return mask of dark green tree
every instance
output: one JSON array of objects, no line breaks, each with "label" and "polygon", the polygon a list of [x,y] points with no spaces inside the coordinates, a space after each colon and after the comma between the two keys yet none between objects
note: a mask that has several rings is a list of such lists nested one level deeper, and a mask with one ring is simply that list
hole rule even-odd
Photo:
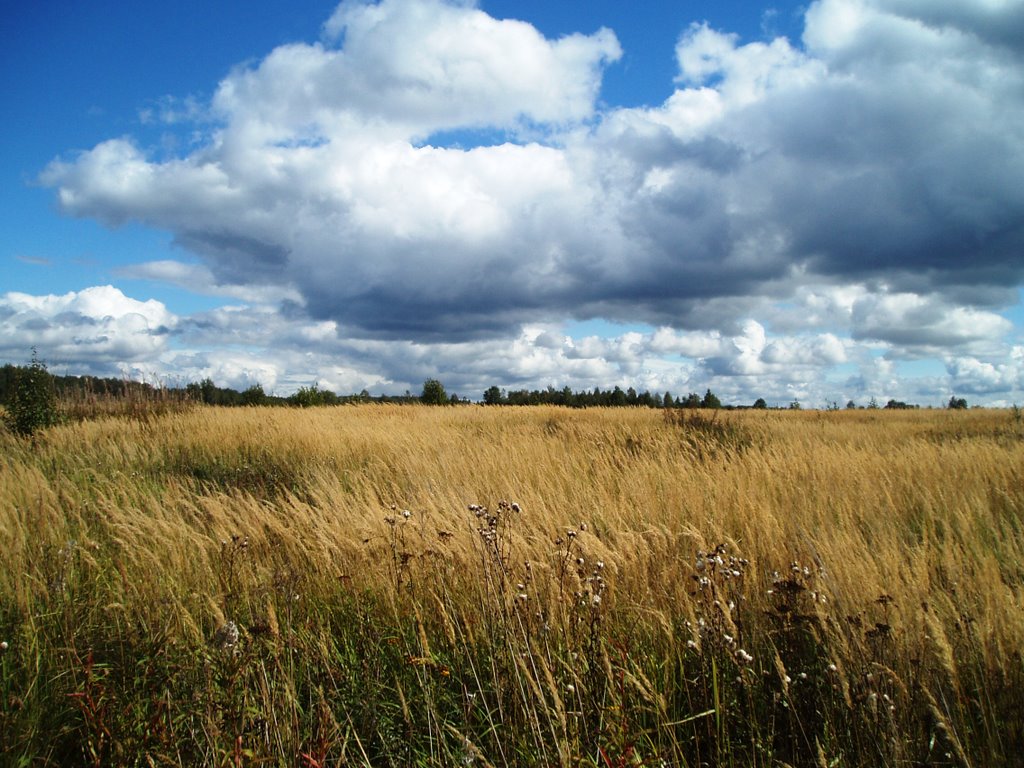
[{"label": "dark green tree", "polygon": [[666,408],[670,408],[675,407],[676,403],[670,391],[665,391],[663,398],[663,406]]},{"label": "dark green tree", "polygon": [[753,403],[752,408],[757,409],[767,409],[767,404],[764,398],[759,398]]},{"label": "dark green tree", "polygon": [[311,387],[302,387],[294,394],[288,398],[288,403],[302,407],[310,407],[328,405],[337,405],[339,401],[338,395],[331,390],[321,389],[316,382]]},{"label": "dark green tree", "polygon": [[961,409],[966,409],[968,406],[966,399],[952,396],[949,401],[948,406],[947,404],[948,409],[960,410]]},{"label": "dark green tree", "polygon": [[496,386],[491,386],[483,393],[483,402],[487,405],[497,405],[502,404],[505,399],[501,390]]},{"label": "dark green tree", "polygon": [[37,350],[33,347],[31,360],[28,366],[18,370],[13,392],[6,406],[5,422],[12,431],[19,435],[30,436],[40,429],[54,425],[59,421],[59,413],[53,378],[49,373],[45,364],[38,356]]},{"label": "dark green tree", "polygon": [[255,406],[266,404],[266,395],[261,384],[257,383],[249,387],[241,393],[241,404]]},{"label": "dark green tree", "polygon": [[697,408],[701,407],[702,399],[697,393],[692,393],[692,392],[687,395],[685,399],[676,401],[676,406],[684,408]]},{"label": "dark green tree", "polygon": [[905,402],[894,399],[890,399],[884,407],[886,409],[909,409],[912,407]]},{"label": "dark green tree", "polygon": [[627,395],[617,384],[611,393],[608,404],[615,407],[621,407],[627,405]]},{"label": "dark green tree", "polygon": [[720,399],[708,388],[701,402],[701,408],[708,408],[717,409],[722,407]]},{"label": "dark green tree", "polygon": [[420,398],[421,402],[431,405],[443,405],[448,403],[448,396],[442,383],[436,379],[427,379],[424,383]]}]

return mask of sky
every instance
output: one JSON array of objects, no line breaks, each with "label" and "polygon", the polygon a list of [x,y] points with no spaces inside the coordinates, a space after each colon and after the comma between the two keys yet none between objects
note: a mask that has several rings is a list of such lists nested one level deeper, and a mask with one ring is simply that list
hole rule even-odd
[{"label": "sky", "polygon": [[1024,0],[703,0],[644,3],[420,0],[127,3],[0,2],[0,118],[0,362],[26,363],[34,346],[54,373],[117,376],[175,386],[206,378],[240,390],[254,384],[282,396],[313,384],[341,393],[416,394],[426,378],[439,378],[450,392],[478,400],[486,388],[629,388],[682,395],[712,389],[724,403],[825,406],[897,400],[940,407],[954,395],[983,406],[1024,402]]}]

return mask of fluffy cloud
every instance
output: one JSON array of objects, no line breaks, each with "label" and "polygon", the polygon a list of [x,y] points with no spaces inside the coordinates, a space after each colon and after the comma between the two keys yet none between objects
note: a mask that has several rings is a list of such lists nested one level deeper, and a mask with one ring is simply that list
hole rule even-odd
[{"label": "fluffy cloud", "polygon": [[15,360],[24,358],[26,350],[33,346],[45,351],[50,362],[55,364],[73,362],[90,370],[101,369],[118,362],[153,358],[166,348],[177,319],[162,303],[153,300],[139,301],[127,297],[113,286],[101,286],[61,295],[34,296],[12,292],[0,295],[0,355]]},{"label": "fluffy cloud", "polygon": [[[247,301],[285,300],[296,321],[345,343],[368,381],[402,381],[396,359],[429,348],[425,372],[472,349],[459,364],[510,383],[554,376],[581,382],[619,372],[658,379],[637,349],[692,359],[687,371],[723,377],[778,376],[781,382],[847,363],[853,342],[881,342],[892,356],[999,354],[1011,325],[996,312],[1012,303],[1024,272],[1024,40],[1021,4],[952,0],[819,0],[808,7],[802,44],[780,39],[743,44],[733,35],[698,24],[683,30],[677,46],[678,88],[661,106],[597,110],[602,72],[622,55],[615,34],[607,30],[550,40],[526,23],[492,18],[471,4],[426,0],[345,1],[329,19],[321,42],[280,46],[255,65],[236,68],[221,81],[208,111],[215,119],[201,148],[163,160],[121,137],[54,163],[43,174],[66,212],[116,225],[131,220],[170,231],[204,266],[144,265],[135,273],[179,283],[186,278]],[[663,328],[644,339],[576,340],[563,348],[528,328],[595,316]]]}]

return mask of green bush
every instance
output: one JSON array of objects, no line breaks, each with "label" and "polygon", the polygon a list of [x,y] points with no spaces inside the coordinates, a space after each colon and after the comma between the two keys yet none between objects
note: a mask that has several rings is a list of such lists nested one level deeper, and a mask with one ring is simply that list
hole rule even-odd
[{"label": "green bush", "polygon": [[4,419],[9,429],[15,433],[24,436],[30,436],[40,429],[56,424],[59,420],[59,413],[53,379],[49,373],[44,362],[39,359],[37,352],[33,347],[31,361],[27,367],[19,369],[13,392],[7,405],[7,410]]}]

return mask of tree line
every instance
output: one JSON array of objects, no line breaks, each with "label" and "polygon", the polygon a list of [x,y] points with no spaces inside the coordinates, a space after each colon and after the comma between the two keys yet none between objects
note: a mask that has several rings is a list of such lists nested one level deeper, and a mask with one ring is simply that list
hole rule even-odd
[{"label": "tree line", "polygon": [[[3,365],[0,369],[0,402],[10,411],[17,398],[19,387],[48,388],[56,399],[66,402],[87,399],[134,399],[144,401],[162,398],[221,406],[286,406],[305,407],[362,403],[422,403],[434,405],[470,404],[471,400],[448,392],[439,379],[427,379],[418,395],[408,391],[401,395],[372,395],[365,389],[356,394],[340,395],[315,383],[285,397],[266,393],[259,383],[240,391],[216,385],[210,377],[178,387],[155,386],[149,383],[109,377],[52,375],[34,353],[28,366]],[[615,407],[731,409],[738,408],[768,409],[765,398],[758,398],[750,405],[724,405],[719,397],[708,388],[703,395],[693,392],[678,397],[669,392],[638,391],[632,387],[624,389],[617,385],[608,389],[574,390],[570,387],[538,389],[503,389],[494,384],[482,393],[482,404],[490,406],[511,405],[515,406],[552,405],[574,408]],[[946,407],[953,409],[967,408],[966,399],[953,396]],[[883,408],[900,409],[919,407],[890,399]],[[789,409],[800,409],[799,400],[788,404]],[[873,397],[866,408],[880,408]],[[864,408],[850,400],[846,408]],[[838,404],[831,404],[828,410],[838,410]]]}]

